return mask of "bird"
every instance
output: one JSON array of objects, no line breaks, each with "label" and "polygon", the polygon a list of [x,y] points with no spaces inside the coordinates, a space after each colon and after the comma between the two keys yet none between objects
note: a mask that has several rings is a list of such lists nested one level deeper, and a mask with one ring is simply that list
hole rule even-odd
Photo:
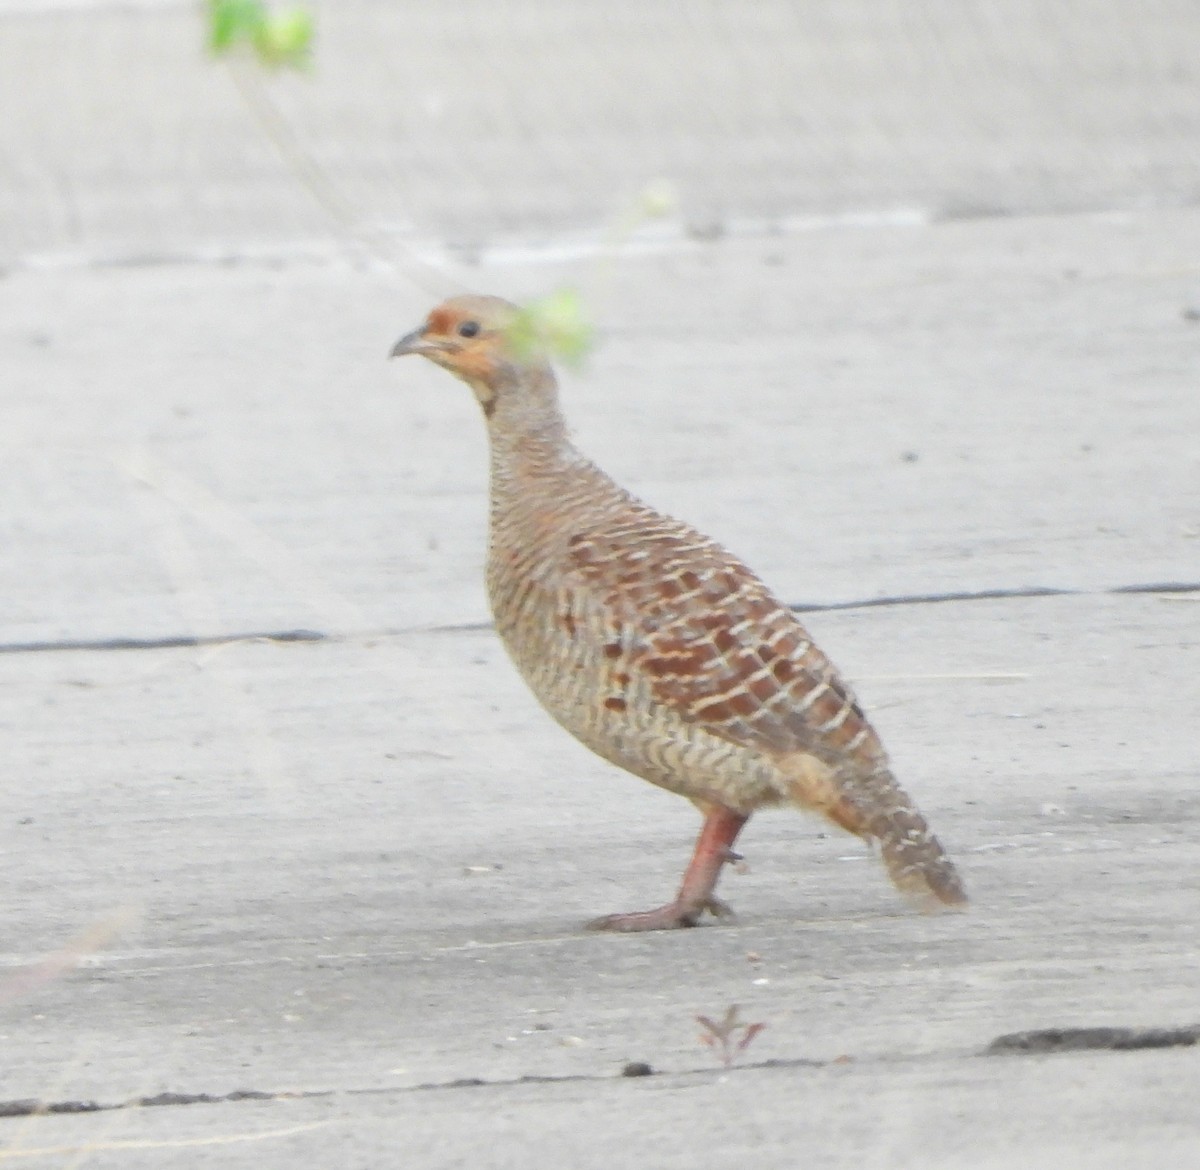
[{"label": "bird", "polygon": [[961,877],[919,810],[894,776],[885,749],[854,694],[790,607],[780,602],[748,567],[695,528],[660,513],[620,486],[573,446],[560,405],[556,377],[547,354],[526,344],[519,307],[498,297],[461,294],[435,307],[420,326],[395,343],[390,356],[420,355],[467,383],[482,409],[490,441],[490,496],[486,586],[496,629],[522,678],[550,716],[600,757],[651,783],[689,799],[702,814],[702,825],[675,899],[653,909],[605,915],[588,924],[591,929],[624,932],[686,928],[733,913],[714,891],[739,835],[754,811],[773,806],[798,806],[877,846],[894,885],[923,909],[960,908],[968,901]]}]

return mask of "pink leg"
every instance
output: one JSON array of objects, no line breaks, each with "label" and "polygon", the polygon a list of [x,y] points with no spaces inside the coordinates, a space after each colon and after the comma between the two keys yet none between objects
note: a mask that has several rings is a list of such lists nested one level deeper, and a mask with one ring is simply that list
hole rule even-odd
[{"label": "pink leg", "polygon": [[734,857],[732,846],[748,818],[719,805],[711,805],[708,809],[690,862],[675,900],[654,910],[609,915],[590,922],[587,929],[626,932],[671,929],[696,926],[706,909],[718,917],[730,915],[730,909],[714,897],[714,891],[723,865]]}]

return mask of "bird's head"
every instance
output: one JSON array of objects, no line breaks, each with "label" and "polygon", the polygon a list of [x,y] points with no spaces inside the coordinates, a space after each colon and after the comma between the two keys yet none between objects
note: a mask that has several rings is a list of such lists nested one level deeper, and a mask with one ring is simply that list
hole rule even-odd
[{"label": "bird's head", "polygon": [[514,352],[508,333],[520,312],[515,305],[497,297],[468,295],[452,298],[433,309],[422,326],[400,339],[391,350],[391,357],[418,354],[441,366],[470,385],[488,417],[492,415],[499,396],[507,386],[520,384],[524,374],[545,369],[545,363],[538,359],[523,359]]}]

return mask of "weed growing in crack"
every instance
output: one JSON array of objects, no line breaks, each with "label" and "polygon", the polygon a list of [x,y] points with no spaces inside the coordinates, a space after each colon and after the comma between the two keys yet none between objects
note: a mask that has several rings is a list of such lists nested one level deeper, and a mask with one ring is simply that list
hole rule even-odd
[{"label": "weed growing in crack", "polygon": [[765,1027],[765,1023],[744,1023],[739,1016],[739,1005],[731,1004],[721,1020],[715,1021],[704,1015],[694,1017],[704,1030],[699,1037],[701,1043],[714,1050],[725,1069],[732,1068],[737,1056],[746,1051],[755,1038]]}]

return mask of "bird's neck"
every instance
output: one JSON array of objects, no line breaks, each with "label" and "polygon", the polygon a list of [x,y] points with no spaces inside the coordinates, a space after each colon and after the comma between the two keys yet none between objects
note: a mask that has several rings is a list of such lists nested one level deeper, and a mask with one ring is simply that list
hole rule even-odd
[{"label": "bird's neck", "polygon": [[555,378],[548,366],[515,370],[512,378],[495,386],[487,416],[491,456],[492,491],[494,497],[513,491],[521,495],[537,491],[539,485],[550,482],[566,468],[583,459],[569,441],[565,421],[559,407]]}]

